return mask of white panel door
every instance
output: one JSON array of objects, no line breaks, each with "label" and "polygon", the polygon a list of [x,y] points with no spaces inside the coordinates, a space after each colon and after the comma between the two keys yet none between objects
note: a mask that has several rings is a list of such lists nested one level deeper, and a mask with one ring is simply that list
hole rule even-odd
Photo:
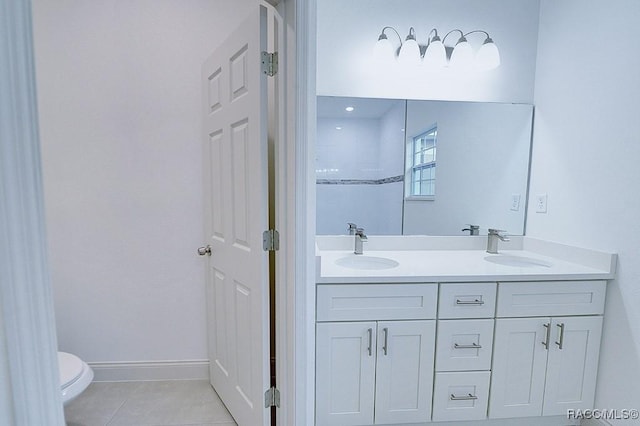
[{"label": "white panel door", "polygon": [[316,426],[372,425],[374,420],[374,403],[376,356],[376,322],[330,322],[317,324],[316,337]]},{"label": "white panel door", "polygon": [[602,326],[602,317],[598,316],[574,317],[554,318],[551,325],[552,335],[548,359],[543,415],[566,415],[568,409],[589,409],[593,408]]},{"label": "white panel door", "polygon": [[378,337],[375,404],[375,423],[380,424],[425,422],[430,420],[433,380],[435,334],[435,320],[426,321],[400,321],[378,322]]},{"label": "white panel door", "polygon": [[495,329],[493,363],[489,409],[489,418],[523,417],[528,416],[540,416],[542,412],[547,358],[546,344],[548,344],[550,318],[518,318],[516,319],[497,319]]},{"label": "white panel door", "polygon": [[209,350],[211,383],[239,425],[244,426],[266,425],[270,423],[269,411],[264,407],[264,391],[269,388],[269,353],[268,254],[262,249],[262,233],[268,226],[267,149],[267,78],[261,71],[261,51],[266,50],[267,32],[267,13],[265,7],[256,7],[255,11],[207,58],[203,66],[204,112],[205,232],[212,253],[208,265],[207,297]]}]

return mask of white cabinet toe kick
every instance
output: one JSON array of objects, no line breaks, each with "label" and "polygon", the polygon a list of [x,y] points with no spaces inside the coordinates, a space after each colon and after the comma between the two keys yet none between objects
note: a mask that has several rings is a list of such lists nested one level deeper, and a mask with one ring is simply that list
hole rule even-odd
[{"label": "white cabinet toe kick", "polygon": [[427,424],[434,422],[467,421],[502,424],[497,419],[524,417],[565,416],[568,409],[581,410],[593,408],[606,288],[606,280],[583,280],[579,281],[544,281],[440,283],[351,283],[317,284],[316,353],[316,426]]}]

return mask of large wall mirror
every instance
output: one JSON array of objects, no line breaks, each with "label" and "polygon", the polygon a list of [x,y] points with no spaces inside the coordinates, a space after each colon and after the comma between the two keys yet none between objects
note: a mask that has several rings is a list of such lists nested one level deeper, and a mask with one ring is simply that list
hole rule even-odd
[{"label": "large wall mirror", "polygon": [[478,225],[482,235],[491,227],[506,230],[509,234],[520,235],[524,233],[531,141],[533,106],[524,104],[378,99],[318,96],[317,107],[316,177],[317,235],[345,235],[348,222],[358,223],[370,235],[469,235],[468,224]]}]

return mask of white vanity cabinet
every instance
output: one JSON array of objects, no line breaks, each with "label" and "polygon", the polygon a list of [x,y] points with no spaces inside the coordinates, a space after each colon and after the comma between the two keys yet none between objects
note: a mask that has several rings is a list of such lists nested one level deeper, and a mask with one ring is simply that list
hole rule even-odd
[{"label": "white vanity cabinet", "polygon": [[604,305],[605,281],[569,281],[565,282],[524,282],[499,284],[494,343],[493,365],[489,409],[489,418],[565,415],[568,408],[579,409],[591,409],[594,399]]},{"label": "white vanity cabinet", "polygon": [[430,422],[433,381],[437,284],[398,284],[356,285],[339,284],[318,286],[318,311],[316,337],[316,425],[334,426],[410,423]]},{"label": "white vanity cabinet", "polygon": [[606,281],[586,281],[492,282],[421,284],[398,283],[366,284],[326,284],[317,286],[316,360],[316,426],[332,426],[392,424],[462,421],[538,416],[563,416],[570,409],[592,409],[595,389]]},{"label": "white vanity cabinet", "polygon": [[316,394],[317,416],[317,425],[360,425],[425,422],[430,417],[433,359],[433,346],[435,338],[435,320],[425,321],[347,322],[340,323],[330,322],[317,324]]}]

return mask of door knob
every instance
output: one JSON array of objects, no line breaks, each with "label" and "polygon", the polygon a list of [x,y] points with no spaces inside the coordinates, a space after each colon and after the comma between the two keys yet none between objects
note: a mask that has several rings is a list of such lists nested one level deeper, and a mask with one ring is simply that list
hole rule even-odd
[{"label": "door knob", "polygon": [[210,244],[206,246],[200,247],[197,249],[198,255],[202,256],[207,255],[211,256],[212,252]]}]

